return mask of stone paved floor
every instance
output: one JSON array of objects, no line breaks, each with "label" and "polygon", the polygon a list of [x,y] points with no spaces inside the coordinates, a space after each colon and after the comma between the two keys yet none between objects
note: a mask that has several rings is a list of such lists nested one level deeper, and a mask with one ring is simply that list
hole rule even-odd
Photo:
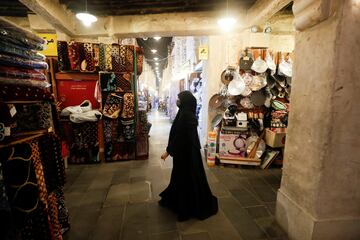
[{"label": "stone paved floor", "polygon": [[67,174],[67,183],[65,187],[65,196],[71,219],[71,230],[65,234],[65,239],[76,240],[88,239],[115,240],[181,240],[230,240],[234,239],[252,240],[258,239],[264,240],[287,239],[285,234],[276,223],[274,219],[276,192],[280,185],[281,173],[280,169],[261,170],[252,168],[238,167],[215,167],[210,169],[206,167],[207,177],[214,195],[218,196],[219,204],[219,210],[218,214],[203,221],[193,219],[186,222],[177,222],[175,215],[165,209],[158,206],[159,194],[167,185],[170,178],[172,163],[171,158],[164,162],[159,158],[166,145],[170,127],[169,120],[161,113],[154,113],[149,117],[153,125],[151,131],[149,160],[108,163],[100,165],[70,165]]}]

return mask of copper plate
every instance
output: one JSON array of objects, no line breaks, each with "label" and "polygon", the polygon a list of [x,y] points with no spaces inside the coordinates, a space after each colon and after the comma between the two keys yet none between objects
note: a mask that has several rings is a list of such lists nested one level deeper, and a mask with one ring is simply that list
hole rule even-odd
[{"label": "copper plate", "polygon": [[220,108],[224,103],[226,99],[225,97],[220,95],[221,94],[216,94],[212,96],[209,101],[209,107],[211,110],[215,110]]}]

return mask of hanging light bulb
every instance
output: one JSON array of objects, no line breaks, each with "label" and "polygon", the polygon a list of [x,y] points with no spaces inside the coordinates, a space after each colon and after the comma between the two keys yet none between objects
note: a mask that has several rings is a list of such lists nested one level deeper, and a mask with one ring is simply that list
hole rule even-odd
[{"label": "hanging light bulb", "polygon": [[227,32],[233,29],[234,26],[236,22],[236,19],[232,17],[227,17],[219,19],[217,23],[218,23],[219,26],[226,32]]},{"label": "hanging light bulb", "polygon": [[88,14],[87,5],[87,0],[85,2],[85,12],[81,12],[76,14],[76,18],[78,19],[87,27],[91,26],[91,24],[97,21],[97,17],[89,13]]},{"label": "hanging light bulb", "polygon": [[228,11],[229,6],[228,5],[228,0],[227,0],[226,17],[224,17],[218,20],[217,22],[219,26],[220,26],[223,31],[228,32],[233,29],[234,26],[236,22],[236,19],[233,17],[229,16]]}]

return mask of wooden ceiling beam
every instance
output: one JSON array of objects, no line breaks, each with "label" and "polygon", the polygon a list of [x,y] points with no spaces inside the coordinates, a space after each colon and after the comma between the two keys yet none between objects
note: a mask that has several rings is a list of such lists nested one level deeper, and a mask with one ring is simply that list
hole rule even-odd
[{"label": "wooden ceiling beam", "polygon": [[75,36],[75,25],[74,20],[75,18],[74,13],[66,9],[55,0],[18,0],[34,12],[40,16],[57,30],[58,30],[70,36]]},{"label": "wooden ceiling beam", "polygon": [[264,23],[277,13],[282,9],[292,2],[294,0],[257,0],[255,4],[248,10],[246,24],[247,27],[250,27],[254,25],[260,25]]}]

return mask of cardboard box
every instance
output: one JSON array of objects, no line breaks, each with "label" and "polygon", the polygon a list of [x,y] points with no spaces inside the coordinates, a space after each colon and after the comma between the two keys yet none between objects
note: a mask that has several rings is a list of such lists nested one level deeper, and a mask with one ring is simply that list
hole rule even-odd
[{"label": "cardboard box", "polygon": [[283,147],[285,146],[285,143],[286,133],[279,133],[272,131],[268,129],[266,129],[265,140],[266,144],[269,146],[274,148]]},{"label": "cardboard box", "polygon": [[220,133],[219,144],[219,156],[224,157],[231,157],[235,158],[240,157],[245,157],[241,155],[238,149],[234,146],[234,142],[239,136],[239,134],[227,134],[222,132]]}]

